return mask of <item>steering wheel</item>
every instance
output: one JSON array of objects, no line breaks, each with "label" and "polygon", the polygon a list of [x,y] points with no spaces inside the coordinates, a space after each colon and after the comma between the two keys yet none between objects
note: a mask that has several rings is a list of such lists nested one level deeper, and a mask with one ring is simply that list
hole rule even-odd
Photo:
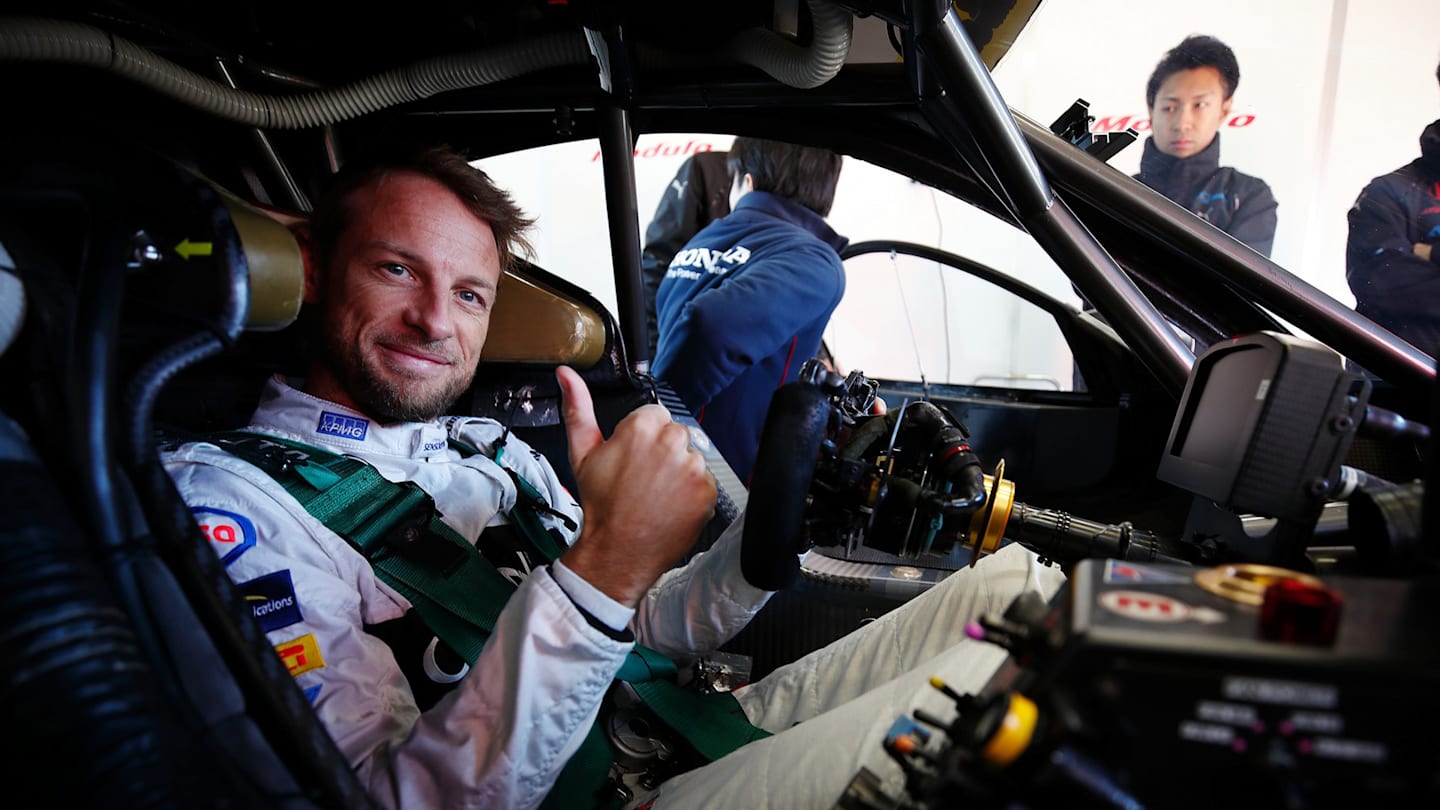
[{"label": "steering wheel", "polygon": [[780,590],[793,582],[800,570],[799,556],[810,545],[801,530],[808,496],[830,413],[829,397],[819,386],[805,382],[795,382],[782,386],[772,397],[763,429],[752,478],[742,543],[741,568],[745,579],[754,586],[766,590]]}]

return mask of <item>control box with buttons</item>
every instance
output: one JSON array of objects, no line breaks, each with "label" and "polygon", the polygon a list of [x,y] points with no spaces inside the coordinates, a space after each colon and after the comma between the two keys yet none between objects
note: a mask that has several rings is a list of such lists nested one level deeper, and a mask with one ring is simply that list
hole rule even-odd
[{"label": "control box with buttons", "polygon": [[1039,772],[1055,768],[1055,751],[1082,752],[1113,789],[1150,806],[1186,806],[1349,807],[1389,799],[1435,806],[1440,790],[1440,627],[1440,583],[1432,579],[1402,580],[1312,576],[1269,566],[1241,564],[1208,568],[1089,559],[1077,565],[1059,608],[987,622],[976,634],[1009,647],[1015,662],[1000,672],[982,695],[987,704],[1020,694],[1035,702],[1038,714],[1027,757],[1016,757],[1010,769],[1034,786]]}]

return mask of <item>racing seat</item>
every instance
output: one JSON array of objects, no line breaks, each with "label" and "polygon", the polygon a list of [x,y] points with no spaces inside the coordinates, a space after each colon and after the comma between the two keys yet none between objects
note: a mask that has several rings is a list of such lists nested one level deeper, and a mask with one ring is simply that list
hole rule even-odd
[{"label": "racing seat", "polygon": [[0,591],[10,621],[0,639],[0,714],[7,728],[4,761],[7,799],[19,806],[88,807],[200,806],[308,808],[326,806],[370,807],[371,801],[302,696],[161,469],[148,425],[157,393],[178,369],[234,340],[248,313],[263,320],[298,304],[297,266],[270,249],[246,255],[253,238],[284,244],[256,218],[197,177],[143,150],[52,141],[5,144],[0,161],[0,243],[29,304],[23,329],[0,361],[3,374],[0,509]]}]

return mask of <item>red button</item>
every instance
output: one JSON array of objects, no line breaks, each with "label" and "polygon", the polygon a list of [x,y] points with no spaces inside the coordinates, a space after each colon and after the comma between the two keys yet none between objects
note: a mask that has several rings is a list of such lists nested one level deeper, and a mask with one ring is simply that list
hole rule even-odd
[{"label": "red button", "polygon": [[1269,640],[1300,644],[1329,645],[1333,643],[1337,633],[1343,600],[1339,593],[1329,588],[1286,579],[1275,582],[1266,588],[1261,609],[1259,628],[1260,637]]}]

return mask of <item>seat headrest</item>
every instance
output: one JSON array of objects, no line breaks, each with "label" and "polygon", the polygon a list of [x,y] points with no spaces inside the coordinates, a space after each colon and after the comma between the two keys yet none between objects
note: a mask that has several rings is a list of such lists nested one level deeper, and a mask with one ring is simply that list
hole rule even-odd
[{"label": "seat headrest", "polygon": [[603,357],[606,344],[606,333],[603,319],[589,306],[564,296],[552,288],[512,270],[505,273],[501,279],[482,357],[487,361],[571,366],[582,369],[591,367]]},{"label": "seat headrest", "polygon": [[305,220],[288,213],[251,204],[212,184],[220,196],[237,232],[248,267],[248,306],[245,322],[245,329],[256,331],[275,331],[290,325],[298,317],[304,294],[304,256],[292,227]]}]

